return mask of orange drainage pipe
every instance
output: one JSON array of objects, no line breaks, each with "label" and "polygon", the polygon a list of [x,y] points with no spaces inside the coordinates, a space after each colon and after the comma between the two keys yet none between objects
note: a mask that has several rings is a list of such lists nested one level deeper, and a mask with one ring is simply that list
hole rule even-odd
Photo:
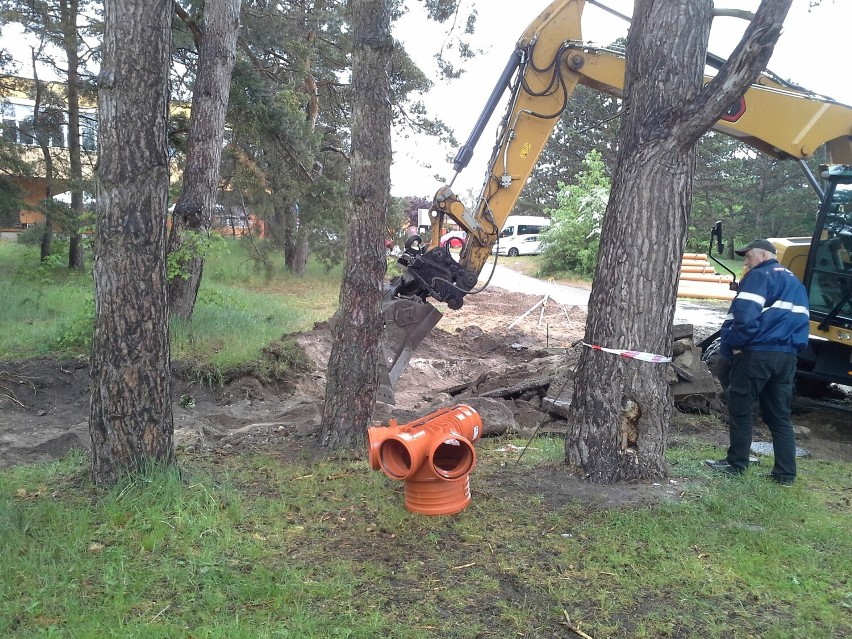
[{"label": "orange drainage pipe", "polygon": [[476,455],[473,443],[481,436],[482,422],[478,413],[468,405],[461,404],[451,408],[441,410],[401,426],[392,419],[388,427],[373,427],[368,429],[371,467],[380,468],[389,478],[404,481],[405,507],[412,512],[429,515],[448,515],[458,513],[471,503],[469,477],[476,463]]}]

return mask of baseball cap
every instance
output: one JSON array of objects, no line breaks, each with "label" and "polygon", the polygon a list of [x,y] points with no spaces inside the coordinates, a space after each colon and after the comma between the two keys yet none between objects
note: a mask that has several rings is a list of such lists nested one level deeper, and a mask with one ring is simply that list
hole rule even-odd
[{"label": "baseball cap", "polygon": [[744,256],[749,251],[753,249],[761,249],[769,252],[775,254],[777,250],[772,243],[765,239],[755,239],[744,247],[735,250],[735,253],[740,256]]}]

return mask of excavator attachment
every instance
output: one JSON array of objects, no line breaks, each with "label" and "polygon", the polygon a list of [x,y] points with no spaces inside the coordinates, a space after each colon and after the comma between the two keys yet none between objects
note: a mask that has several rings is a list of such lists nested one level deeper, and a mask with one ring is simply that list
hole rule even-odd
[{"label": "excavator attachment", "polygon": [[444,303],[453,311],[462,308],[464,297],[477,284],[477,273],[461,267],[446,248],[440,247],[430,248],[422,245],[420,236],[415,235],[406,240],[404,252],[397,261],[405,270],[389,282],[384,292],[382,307],[384,330],[382,341],[382,359],[379,363],[379,383],[376,400],[391,404],[395,403],[393,389],[401,373],[405,370],[412,353],[444,315],[426,301],[427,296]]},{"label": "excavator attachment", "polygon": [[385,327],[381,348],[382,358],[378,367],[378,387],[376,397],[378,401],[390,404],[395,404],[394,388],[401,374],[407,366],[412,353],[443,316],[433,305],[419,299],[393,298],[383,300],[382,311]]}]

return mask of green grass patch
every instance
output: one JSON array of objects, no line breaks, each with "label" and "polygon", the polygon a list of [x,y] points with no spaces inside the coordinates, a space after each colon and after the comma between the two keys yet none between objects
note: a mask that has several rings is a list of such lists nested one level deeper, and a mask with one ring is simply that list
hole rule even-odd
[{"label": "green grass patch", "polygon": [[[193,316],[188,322],[172,321],[172,358],[186,363],[201,376],[211,381],[222,378],[228,369],[254,364],[275,376],[262,353],[267,346],[281,340],[284,335],[311,329],[316,322],[327,320],[335,311],[338,301],[340,269],[329,272],[320,264],[310,264],[306,274],[299,277],[286,272],[280,262],[277,268],[258,269],[250,243],[223,239],[206,262],[204,276]],[[91,346],[94,315],[93,285],[90,274],[76,274],[55,263],[41,266],[37,247],[2,241],[0,250],[0,360],[49,355],[86,356]]]},{"label": "green grass patch", "polygon": [[[752,472],[741,478],[719,477],[702,468],[699,460],[713,453],[698,442],[673,449],[669,458],[679,479],[657,489],[677,496],[651,504],[607,509],[573,494],[560,466],[563,445],[558,439],[535,439],[520,462],[504,445],[525,441],[493,440],[478,442],[479,462],[471,480],[473,503],[456,517],[426,517],[405,511],[401,485],[370,469],[366,461],[298,462],[256,455],[185,460],[180,470],[155,470],[104,493],[87,484],[84,458],[75,455],[57,463],[0,470],[0,635],[14,637],[359,637],[368,638],[569,637],[566,620],[593,637],[776,638],[803,636],[840,639],[852,634],[852,596],[847,575],[852,574],[852,519],[841,487],[852,485],[850,466],[805,459],[801,463],[801,481],[792,489],[780,488]],[[558,478],[566,479],[562,493],[551,488]]]},{"label": "green grass patch", "polygon": [[[736,260],[724,259],[719,259],[720,262],[736,275],[738,281],[740,280],[743,273],[743,261],[741,258]],[[710,264],[714,267],[717,273],[722,274],[730,274],[728,271],[711,259]]]},{"label": "green grass patch", "polygon": [[89,346],[91,338],[91,323],[93,316],[93,295],[91,278],[52,264],[40,265],[38,247],[0,241],[0,337],[0,358],[8,359],[74,352]]}]

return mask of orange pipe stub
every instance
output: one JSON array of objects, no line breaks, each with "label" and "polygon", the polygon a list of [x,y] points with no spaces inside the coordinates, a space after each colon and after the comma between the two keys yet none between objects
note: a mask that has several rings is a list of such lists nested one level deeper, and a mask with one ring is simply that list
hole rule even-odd
[{"label": "orange pipe stub", "polygon": [[468,475],[463,480],[450,482],[437,480],[405,481],[404,486],[405,508],[411,512],[433,516],[457,514],[466,508],[472,501]]},{"label": "orange pipe stub", "polygon": [[395,419],[391,419],[386,427],[375,426],[367,429],[368,443],[368,452],[370,464],[373,470],[378,470],[381,468],[379,460],[379,449],[382,443],[388,438],[398,433],[403,429],[407,427],[407,425],[400,426]]},{"label": "orange pipe stub", "polygon": [[461,512],[470,502],[469,476],[475,466],[476,454],[472,442],[481,436],[482,423],[479,414],[469,406],[462,404],[449,409],[442,409],[401,427],[392,419],[388,427],[371,427],[368,431],[370,462],[373,469],[381,469],[389,478],[404,481],[405,506],[410,511],[430,515],[446,515]]},{"label": "orange pipe stub", "polygon": [[476,463],[476,454],[473,445],[464,438],[449,437],[438,443],[431,448],[428,459],[432,472],[446,480],[458,479],[470,475]]}]

